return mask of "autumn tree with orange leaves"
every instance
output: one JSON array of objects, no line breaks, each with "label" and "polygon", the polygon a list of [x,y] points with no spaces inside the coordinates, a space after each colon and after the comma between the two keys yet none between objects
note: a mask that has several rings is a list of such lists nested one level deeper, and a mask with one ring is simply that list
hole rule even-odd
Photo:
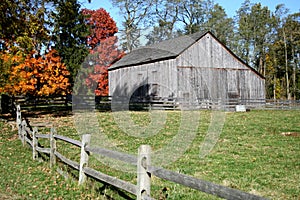
[{"label": "autumn tree with orange leaves", "polygon": [[65,94],[69,92],[73,92],[74,81],[80,66],[86,65],[86,61],[91,69],[84,71],[85,77],[81,80],[85,85],[90,87],[93,94],[100,95],[108,95],[108,67],[124,55],[119,49],[118,51],[116,34],[118,30],[115,22],[104,9],[92,10],[84,9],[80,11],[80,4],[78,0],[50,1],[22,1],[22,4],[12,1],[6,1],[0,9],[2,14],[1,22],[0,45],[0,94],[5,93],[11,95],[22,95],[45,96]]},{"label": "autumn tree with orange leaves", "polygon": [[113,63],[121,58],[125,54],[118,49],[117,43],[118,41],[115,35],[118,31],[117,27],[115,22],[105,10],[101,8],[102,9],[94,10],[83,9],[82,11],[86,18],[86,22],[90,30],[90,34],[87,38],[87,43],[90,50],[90,54],[87,59],[87,63],[90,65],[91,69],[85,79],[85,83],[86,83],[88,87],[93,89],[96,96],[104,96],[108,95],[108,69]]},{"label": "autumn tree with orange leaves", "polygon": [[9,52],[5,54],[2,54],[3,63],[6,63],[11,66],[11,69],[8,82],[4,86],[0,88],[0,92],[5,93],[12,95],[27,95],[38,96],[61,95],[65,95],[68,91],[69,81],[67,77],[69,73],[55,50],[51,50],[43,56],[34,57],[33,54],[29,54],[24,58],[18,55],[11,56]]}]

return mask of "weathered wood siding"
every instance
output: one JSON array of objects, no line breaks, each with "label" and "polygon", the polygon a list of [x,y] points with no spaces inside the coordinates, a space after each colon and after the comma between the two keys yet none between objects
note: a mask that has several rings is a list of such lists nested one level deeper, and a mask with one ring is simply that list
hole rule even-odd
[{"label": "weathered wood siding", "polygon": [[141,95],[148,95],[162,97],[172,97],[176,94],[177,88],[177,79],[176,81],[177,73],[176,68],[173,67],[176,66],[176,61],[177,60],[173,59],[152,63],[134,66],[117,69],[109,72],[109,96],[125,96],[129,97],[135,93],[136,93],[138,89]]},{"label": "weathered wood siding", "polygon": [[213,37],[208,33],[193,45],[177,57],[178,79],[178,97],[184,98],[187,96],[196,96],[199,100],[208,99],[223,100],[235,98],[238,99],[265,99],[265,92],[264,79],[253,70],[247,66],[233,55],[221,44]]}]

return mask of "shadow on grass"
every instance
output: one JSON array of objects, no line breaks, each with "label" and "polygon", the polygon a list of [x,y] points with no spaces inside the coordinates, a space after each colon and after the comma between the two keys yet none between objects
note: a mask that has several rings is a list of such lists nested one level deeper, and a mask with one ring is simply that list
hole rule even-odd
[{"label": "shadow on grass", "polygon": [[[71,116],[72,114],[72,106],[44,106],[42,107],[21,107],[22,118],[28,119],[29,118],[40,118],[47,115],[49,116],[56,117],[64,117]],[[16,114],[14,113],[1,113],[0,116],[0,118],[5,120],[8,121],[13,121],[15,120]]]},{"label": "shadow on grass", "polygon": [[132,200],[136,199],[132,197],[127,194],[127,193],[116,187],[105,183],[106,182],[102,182],[103,186],[97,189],[96,192],[97,192],[102,195],[105,195],[105,198],[111,200],[115,199],[113,197],[108,195],[106,192],[107,189],[111,190],[118,194],[121,197],[128,200]]}]

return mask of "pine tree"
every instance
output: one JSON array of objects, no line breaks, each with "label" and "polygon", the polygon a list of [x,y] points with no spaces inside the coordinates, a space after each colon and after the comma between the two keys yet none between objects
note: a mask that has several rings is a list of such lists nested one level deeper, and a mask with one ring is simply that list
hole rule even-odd
[{"label": "pine tree", "polygon": [[67,68],[70,73],[70,80],[72,85],[74,84],[74,80],[76,76],[78,71],[82,64],[85,58],[88,54],[88,49],[86,43],[88,34],[89,34],[84,15],[80,11],[80,3],[76,0],[58,0],[56,4],[56,10],[53,14],[54,22],[54,29],[52,34],[54,46],[53,48],[57,50],[62,59],[62,62],[66,63]]}]

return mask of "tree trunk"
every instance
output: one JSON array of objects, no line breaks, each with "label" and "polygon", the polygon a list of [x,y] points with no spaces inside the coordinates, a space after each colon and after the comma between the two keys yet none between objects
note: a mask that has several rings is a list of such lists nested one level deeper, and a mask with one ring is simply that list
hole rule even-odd
[{"label": "tree trunk", "polygon": [[297,59],[296,61],[294,54],[295,56],[295,50],[296,49],[292,48],[293,62],[294,60],[293,71],[292,77],[293,79],[293,100],[296,100],[296,73]]},{"label": "tree trunk", "polygon": [[276,83],[277,79],[276,81],[276,75],[274,75],[274,79],[273,88],[273,98],[275,101],[276,97]]},{"label": "tree trunk", "polygon": [[287,47],[287,43],[286,39],[285,30],[283,29],[284,44],[285,54],[285,69],[286,73],[285,71],[286,81],[286,95],[287,99],[290,99],[291,98],[290,95],[289,81],[288,66],[288,62]]}]

